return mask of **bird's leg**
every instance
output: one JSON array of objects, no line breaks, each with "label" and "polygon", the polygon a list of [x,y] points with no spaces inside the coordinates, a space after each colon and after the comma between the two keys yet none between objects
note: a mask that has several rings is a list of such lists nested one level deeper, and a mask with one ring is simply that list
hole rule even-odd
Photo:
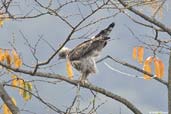
[{"label": "bird's leg", "polygon": [[87,78],[88,74],[87,73],[83,73],[80,78],[80,80],[79,78],[80,83],[85,84],[85,83],[89,83],[88,79]]}]

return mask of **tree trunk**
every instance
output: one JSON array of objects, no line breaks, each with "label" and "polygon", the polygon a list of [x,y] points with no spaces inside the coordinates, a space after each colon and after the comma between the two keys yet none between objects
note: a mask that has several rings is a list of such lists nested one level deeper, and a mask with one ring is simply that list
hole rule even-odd
[{"label": "tree trunk", "polygon": [[171,53],[170,51],[169,62],[168,75],[168,114],[171,114]]}]

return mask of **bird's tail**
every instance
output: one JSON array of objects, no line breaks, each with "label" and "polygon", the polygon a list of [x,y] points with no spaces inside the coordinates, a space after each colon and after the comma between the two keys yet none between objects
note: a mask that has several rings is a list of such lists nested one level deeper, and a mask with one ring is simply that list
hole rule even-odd
[{"label": "bird's tail", "polygon": [[102,36],[103,37],[107,37],[110,33],[114,27],[115,25],[114,21],[113,23],[112,23],[105,29],[99,32],[95,37],[95,38],[98,37]]}]

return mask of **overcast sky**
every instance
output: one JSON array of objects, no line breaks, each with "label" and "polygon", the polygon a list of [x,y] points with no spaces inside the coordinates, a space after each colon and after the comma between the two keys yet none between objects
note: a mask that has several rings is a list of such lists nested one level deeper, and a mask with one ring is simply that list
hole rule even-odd
[{"label": "overcast sky", "polygon": [[[146,114],[150,111],[167,111],[167,89],[165,86],[154,80],[147,81],[142,79],[129,77],[114,71],[110,70],[104,63],[105,62],[109,64],[114,68],[127,73],[140,76],[144,76],[136,71],[124,66],[118,64],[110,60],[106,60],[96,65],[98,70],[97,74],[93,75],[88,78],[91,83],[98,86],[110,91],[125,98],[135,105],[139,109],[145,114]],[[5,22],[2,28],[0,28],[0,48],[12,48],[8,41],[12,42],[15,38],[15,46],[22,58],[24,63],[30,65],[34,65],[35,61],[33,57],[30,52],[30,50],[22,36],[21,33],[22,32],[30,43],[31,45],[35,45],[40,36],[47,41],[56,49],[64,42],[71,30],[67,25],[58,18],[54,16],[45,15],[38,18],[33,19],[19,20],[9,20]],[[132,48],[135,46],[142,45],[131,33],[128,28],[129,27],[139,38],[148,43],[156,43],[145,36],[154,36],[154,32],[151,30],[136,24],[123,14],[119,14],[114,17],[107,20],[102,21],[94,25],[80,31],[74,34],[72,38],[77,38],[83,35],[84,33],[89,32],[89,33],[94,32],[91,36],[95,35],[102,29],[108,26],[110,23],[115,22],[116,26],[112,31],[110,35],[111,39],[105,48],[98,59],[110,54],[113,57],[129,63],[138,67],[142,69],[142,64],[140,64],[136,61],[132,60]],[[36,82],[35,85],[36,85],[40,95],[45,100],[51,103],[59,108],[64,109],[71,104],[77,89],[73,86],[63,82],[56,84],[55,85],[41,82]],[[15,98],[20,109],[23,108],[41,114],[54,114],[54,112],[50,110],[33,97],[31,101],[26,102],[19,96],[17,91],[7,87],[6,89],[10,95]],[[134,114],[123,105],[114,100],[110,99],[105,96],[98,94],[97,105],[104,102],[106,103],[97,111],[100,114],[118,114],[121,108],[122,114]],[[41,40],[37,47],[37,52],[36,54],[40,61],[41,62],[47,60],[50,55],[54,52],[47,43]],[[50,69],[46,69],[40,70],[46,72],[51,72],[67,76],[66,74],[65,61],[58,61],[56,56],[50,64],[58,63]],[[64,10],[59,12],[63,15],[74,14],[78,13],[78,9],[77,5],[79,6],[83,14],[86,16],[91,11],[86,7],[81,4],[76,4],[72,6],[66,6]],[[15,7],[11,8],[11,11],[18,15],[27,13],[31,9],[33,8],[33,3],[28,0],[17,4],[24,5],[20,7]],[[81,96],[81,107],[86,107],[91,100],[93,96],[90,91],[82,88],[80,92]],[[106,11],[101,11],[96,14],[83,24],[83,25],[87,23],[92,19],[98,19],[101,17],[109,15],[116,13],[115,11],[108,11],[104,10]],[[164,54],[158,54],[157,56],[162,59],[165,65],[165,73],[164,80],[167,80],[168,55]],[[73,48],[80,43],[86,39],[76,39],[70,41],[65,45],[68,47]],[[159,20],[168,25],[171,24],[168,20],[171,16],[165,12],[163,18]],[[77,16],[73,16],[68,19],[74,24],[78,23],[81,18]],[[151,50],[145,49],[145,58],[153,54]],[[27,75],[18,74],[27,80],[32,80],[33,78]],[[74,70],[74,79],[79,79],[79,73]],[[4,81],[8,75],[0,77],[1,81]],[[169,37],[164,34],[158,35],[162,38]],[[138,19],[140,18],[130,13],[134,18]],[[35,11],[31,14],[38,13]],[[143,22],[143,20],[139,20]],[[23,66],[23,68],[27,68]]]}]

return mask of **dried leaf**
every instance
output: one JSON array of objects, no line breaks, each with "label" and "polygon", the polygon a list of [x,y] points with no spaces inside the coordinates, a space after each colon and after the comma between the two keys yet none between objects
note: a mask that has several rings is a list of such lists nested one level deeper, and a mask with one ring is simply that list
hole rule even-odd
[{"label": "dried leaf", "polygon": [[133,48],[132,57],[135,61],[137,57],[137,47],[135,47]]},{"label": "dried leaf", "polygon": [[18,86],[18,77],[15,75],[13,75],[11,76],[12,80],[12,85],[14,86]]},{"label": "dried leaf", "polygon": [[17,59],[14,64],[16,69],[17,68],[18,68],[22,66],[22,60],[21,59]]},{"label": "dried leaf", "polygon": [[11,99],[15,106],[17,105],[16,100],[12,97]]},{"label": "dried leaf", "polygon": [[[143,70],[151,74],[152,70],[151,71],[151,66],[149,65],[151,65],[154,58],[154,57],[151,56],[149,57],[144,61]],[[150,80],[151,78],[151,77],[145,74],[144,75],[144,79],[146,80]]]},{"label": "dried leaf", "polygon": [[154,57],[153,56],[149,56],[144,62],[144,64],[151,64],[153,61]]},{"label": "dried leaf", "polygon": [[138,61],[141,65],[143,62],[144,51],[144,47],[143,46],[139,46],[137,50],[139,51],[137,53]]},{"label": "dried leaf", "polygon": [[0,20],[0,27],[2,27],[4,23],[4,21],[2,20]]},{"label": "dried leaf", "polygon": [[12,50],[12,54],[13,56],[14,62],[18,59],[18,55],[16,51],[14,50]]},{"label": "dried leaf", "polygon": [[6,104],[3,104],[3,106],[2,104],[3,114],[12,114]]},{"label": "dried leaf", "polygon": [[15,68],[18,68],[22,66],[22,61],[19,56],[15,50],[13,50],[12,53],[14,61],[14,64]]},{"label": "dried leaf", "polygon": [[3,62],[5,58],[4,55],[3,51],[2,50],[1,48],[0,50],[0,62]]},{"label": "dried leaf", "polygon": [[0,14],[0,27],[2,27],[4,23],[4,21],[9,20],[9,17],[6,16],[6,14]]},{"label": "dried leaf", "polygon": [[156,58],[155,57],[154,62],[155,73],[158,78],[162,78],[164,75],[164,65],[162,61],[160,59]]},{"label": "dried leaf", "polygon": [[[143,66],[143,70],[151,74],[151,69],[150,64],[145,65]],[[146,80],[150,80],[151,78],[151,77],[145,74],[144,75],[144,79]]]},{"label": "dried leaf", "polygon": [[154,58],[154,70],[156,77],[160,77],[161,73],[160,75],[160,67],[159,62],[157,58]]},{"label": "dried leaf", "polygon": [[[32,83],[28,82],[27,85],[28,83],[28,91],[32,92]],[[29,94],[29,99],[33,98],[32,97],[32,94],[30,92]]]},{"label": "dried leaf", "polygon": [[28,101],[29,97],[28,92],[27,91],[24,91],[27,90],[27,87],[28,87],[26,81],[24,84],[24,88],[25,90],[24,89],[23,91],[23,95],[22,95],[24,100],[27,101]]},{"label": "dried leaf", "polygon": [[66,68],[67,74],[70,79],[73,79],[73,72],[71,63],[68,57],[66,59]]},{"label": "dried leaf", "polygon": [[[24,86],[25,92],[24,90],[23,97],[23,99],[26,101],[30,100],[32,98],[32,94],[30,93],[31,91],[32,91],[32,84],[29,82],[25,82]],[[27,90],[28,90],[27,92],[26,89]],[[29,92],[28,92],[29,90],[30,92]]]},{"label": "dried leaf", "polygon": [[11,65],[12,61],[11,57],[8,50],[5,50],[4,54],[5,60],[6,58],[7,65]]},{"label": "dried leaf", "polygon": [[162,60],[159,60],[160,72],[160,77],[161,79],[164,75],[164,62],[163,64]]},{"label": "dried leaf", "polygon": [[[24,80],[20,79],[19,78],[18,83],[19,87],[24,88]],[[24,91],[24,90],[19,88],[19,94],[22,95],[23,95]]]}]

